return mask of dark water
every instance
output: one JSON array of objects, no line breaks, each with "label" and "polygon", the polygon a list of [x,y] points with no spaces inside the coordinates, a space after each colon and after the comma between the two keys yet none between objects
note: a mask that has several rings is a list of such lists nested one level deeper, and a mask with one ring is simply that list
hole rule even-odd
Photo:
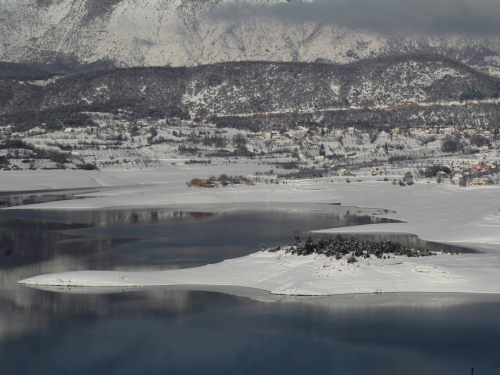
[{"label": "dark water", "polygon": [[[291,241],[293,235],[307,236],[308,230],[388,221],[369,216],[371,211],[329,206],[324,209],[292,210],[279,207],[269,210],[212,213],[208,210],[103,210],[87,212],[0,212],[0,374],[317,374],[469,374],[473,365],[477,374],[500,374],[500,298],[486,296],[420,295],[347,296],[311,299],[286,298],[279,301],[263,301],[221,293],[165,289],[112,294],[76,295],[35,290],[15,284],[17,280],[43,273],[85,269],[154,270],[197,266],[255,252],[263,242],[270,246]],[[399,238],[411,244],[415,238]]]},{"label": "dark water", "polygon": [[0,208],[21,206],[33,204],[67,200],[86,199],[83,197],[77,197],[78,194],[97,192],[106,188],[98,189],[94,189],[90,188],[88,189],[53,190],[47,191],[48,190],[18,192],[14,193],[8,192],[0,192]]}]

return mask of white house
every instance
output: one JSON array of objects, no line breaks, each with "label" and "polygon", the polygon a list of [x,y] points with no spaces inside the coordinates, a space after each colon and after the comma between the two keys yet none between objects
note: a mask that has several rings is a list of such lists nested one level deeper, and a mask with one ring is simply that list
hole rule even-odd
[{"label": "white house", "polygon": [[453,176],[452,183],[455,184],[459,184],[459,186],[462,182],[463,184],[463,175],[461,174],[457,174]]}]

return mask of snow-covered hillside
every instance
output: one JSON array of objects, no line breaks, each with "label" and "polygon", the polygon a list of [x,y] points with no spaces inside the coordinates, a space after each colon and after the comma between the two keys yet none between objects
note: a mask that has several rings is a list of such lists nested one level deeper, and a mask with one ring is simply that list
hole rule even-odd
[{"label": "snow-covered hillside", "polygon": [[164,117],[186,116],[216,119],[217,124],[248,129],[248,124],[241,124],[242,119],[257,128],[279,123],[286,127],[296,127],[289,122],[300,119],[301,124],[315,122],[324,114],[323,125],[355,124],[362,122],[380,126],[392,123],[414,126],[438,122],[466,126],[474,121],[467,105],[478,100],[473,117],[482,119],[485,125],[498,124],[498,100],[500,88],[496,79],[478,72],[459,62],[439,56],[421,54],[370,59],[339,66],[328,64],[253,62],[226,63],[186,68],[139,68],[100,70],[54,78],[49,81],[0,80],[0,121],[25,128],[60,121],[67,124],[70,117],[72,124],[88,124],[76,118],[86,112],[111,112],[124,110],[136,117]]},{"label": "snow-covered hillside", "polygon": [[[56,63],[69,69],[79,63],[88,64],[114,64],[121,67],[136,66],[188,66],[230,61],[328,61],[338,63],[346,63],[377,55],[421,52],[442,54],[462,61],[485,72],[495,73],[500,71],[500,39],[492,38],[409,36],[405,37],[390,37],[366,31],[343,28],[330,23],[294,22],[259,16],[231,20],[213,16],[213,11],[228,1],[207,0],[111,0],[105,1],[83,0],[0,0],[0,60],[18,62],[41,62]],[[258,3],[265,0],[253,0]]]}]

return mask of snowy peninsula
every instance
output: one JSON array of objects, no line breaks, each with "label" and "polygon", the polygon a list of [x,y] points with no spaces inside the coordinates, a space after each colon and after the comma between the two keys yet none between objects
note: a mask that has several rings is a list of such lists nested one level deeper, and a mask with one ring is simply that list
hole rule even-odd
[{"label": "snowy peninsula", "polygon": [[[259,252],[248,256],[198,268],[144,273],[97,271],[83,271],[39,276],[20,281],[25,285],[80,286],[92,287],[103,286],[123,287],[185,285],[238,286],[266,290],[275,294],[321,295],[384,292],[443,292],[500,293],[500,253],[497,248],[500,243],[500,189],[496,186],[462,188],[453,185],[419,182],[403,188],[384,181],[342,182],[328,178],[289,181],[285,184],[241,186],[206,189],[187,187],[186,182],[199,175],[201,168],[189,166],[170,166],[153,170],[145,170],[127,174],[110,171],[81,173],[77,175],[81,185],[82,178],[95,181],[94,186],[108,186],[104,192],[88,194],[88,199],[53,202],[22,207],[23,209],[90,210],[106,208],[162,206],[197,207],[203,210],[208,204],[221,210],[236,209],[242,204],[271,205],[275,203],[318,203],[318,209],[323,209],[332,203],[358,207],[375,207],[387,209],[381,216],[402,221],[402,223],[387,223],[321,230],[322,233],[412,233],[425,240],[462,245],[473,244],[477,247],[485,246],[485,254],[439,255],[433,257],[382,259],[360,259],[356,264],[348,264],[345,258],[338,260],[318,255],[296,256],[282,252],[274,253]],[[41,173],[36,182],[47,181],[55,188],[77,183],[77,178],[68,180],[69,175],[49,171]],[[256,166],[203,166],[204,174],[215,174],[234,168],[240,173],[248,172]],[[20,174],[15,179],[27,178]]]},{"label": "snowy peninsula", "polygon": [[348,263],[346,258],[339,260],[321,255],[296,256],[282,250],[275,253],[264,251],[247,256],[197,268],[151,272],[83,271],[44,275],[22,280],[21,284],[33,286],[90,287],[117,287],[121,288],[190,285],[195,289],[199,286],[235,286],[266,290],[273,294],[315,296],[341,294],[380,293],[401,292],[429,292],[500,293],[500,254],[463,254],[459,255],[441,254],[430,257],[409,258],[404,256],[398,256],[387,259],[361,258],[355,263]]}]

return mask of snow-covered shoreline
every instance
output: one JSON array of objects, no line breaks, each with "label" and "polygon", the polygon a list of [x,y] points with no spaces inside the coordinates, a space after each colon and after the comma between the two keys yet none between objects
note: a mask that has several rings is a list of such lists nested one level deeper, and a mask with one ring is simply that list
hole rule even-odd
[{"label": "snow-covered shoreline", "polygon": [[[344,206],[361,207],[376,207],[389,210],[379,216],[403,221],[399,223],[372,224],[316,231],[323,233],[410,233],[428,241],[459,244],[473,244],[488,247],[486,254],[465,254],[457,256],[440,255],[436,257],[406,258],[390,265],[388,261],[381,265],[373,260],[363,260],[353,267],[331,259],[326,260],[313,256],[289,258],[292,255],[259,253],[244,257],[193,269],[144,273],[124,273],[88,271],[40,276],[23,280],[23,284],[32,285],[111,287],[129,287],[167,285],[204,285],[237,286],[266,290],[272,293],[290,295],[321,295],[384,292],[423,292],[500,293],[500,234],[500,189],[495,186],[468,188],[419,182],[411,186],[402,187],[381,181],[340,183],[328,178],[312,180],[290,181],[285,184],[261,184],[207,189],[186,187],[186,182],[193,176],[217,172],[217,167],[200,169],[175,167],[164,170],[134,172],[125,178],[109,172],[100,172],[100,182],[113,181],[103,194],[91,194],[88,199],[53,202],[21,207],[22,209],[91,210],[106,208],[161,206],[205,207],[211,204],[228,209],[240,206],[269,206],[291,202],[295,205],[325,204],[340,203]],[[57,186],[57,179],[53,179],[53,184]]]},{"label": "snow-covered shoreline", "polygon": [[321,296],[345,294],[390,293],[418,292],[423,293],[500,293],[500,254],[463,254],[459,255],[439,254],[429,257],[410,258],[402,256],[391,257],[390,259],[362,259],[352,264],[347,263],[346,257],[340,260],[316,254],[305,256],[299,256],[279,251],[275,253],[264,251],[247,256],[197,268],[151,272],[82,271],[44,275],[21,280],[21,284],[33,286],[90,287],[117,287],[126,288],[187,285],[209,286],[234,286],[264,290],[277,295]]},{"label": "snow-covered shoreline", "polygon": [[[161,169],[136,171],[128,173],[113,171],[79,173],[75,171],[45,171],[33,174],[22,172],[12,175],[13,179],[1,179],[0,191],[5,191],[14,186],[23,186],[23,190],[50,183],[52,188],[107,186],[104,192],[85,194],[89,199],[60,201],[19,207],[17,209],[74,210],[92,210],[105,208],[191,206],[216,205],[221,206],[284,203],[290,202],[294,204],[329,203],[339,203],[344,206],[385,208],[389,213],[380,216],[401,221],[405,223],[389,223],[365,225],[321,231],[321,233],[412,233],[427,241],[464,244],[500,245],[500,187],[488,186],[462,188],[452,185],[440,185],[433,183],[418,182],[412,186],[400,187],[389,182],[373,181],[342,183],[331,178],[287,181],[287,184],[260,184],[208,189],[187,187],[186,182],[193,178],[217,173],[248,174],[255,169],[255,165],[209,166],[207,167],[169,166]],[[99,182],[91,186],[90,181]]]}]

